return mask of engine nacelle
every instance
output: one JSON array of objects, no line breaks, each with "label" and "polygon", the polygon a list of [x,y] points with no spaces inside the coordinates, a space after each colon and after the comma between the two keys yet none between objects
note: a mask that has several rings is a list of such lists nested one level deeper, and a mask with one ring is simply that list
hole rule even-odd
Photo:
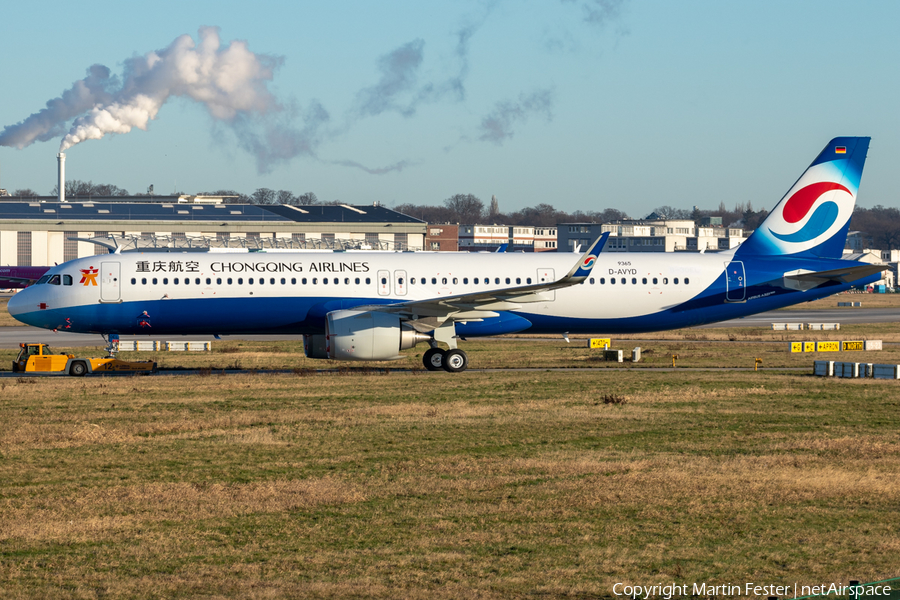
[{"label": "engine nacelle", "polygon": [[323,334],[303,334],[304,351],[306,356],[312,359],[327,359],[328,357],[326,349],[326,336]]},{"label": "engine nacelle", "polygon": [[414,347],[418,342],[429,340],[430,336],[420,333],[401,321],[399,316],[375,311],[339,310],[326,314],[326,352],[329,359],[356,361],[371,361],[394,360],[403,358],[399,351]]}]

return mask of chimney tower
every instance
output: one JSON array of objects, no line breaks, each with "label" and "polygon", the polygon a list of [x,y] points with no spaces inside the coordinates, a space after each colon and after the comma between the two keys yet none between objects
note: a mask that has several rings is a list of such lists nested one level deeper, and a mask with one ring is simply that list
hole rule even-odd
[{"label": "chimney tower", "polygon": [[65,153],[60,152],[57,156],[58,162],[58,201],[61,203],[65,202]]}]

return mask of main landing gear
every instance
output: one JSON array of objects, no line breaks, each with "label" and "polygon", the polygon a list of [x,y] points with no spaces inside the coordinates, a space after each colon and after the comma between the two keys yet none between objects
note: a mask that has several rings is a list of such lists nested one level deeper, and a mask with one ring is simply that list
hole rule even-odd
[{"label": "main landing gear", "polygon": [[[451,373],[463,372],[468,367],[468,357],[465,352],[457,348],[457,340],[454,321],[448,320],[432,331],[432,338],[429,342],[431,348],[423,355],[423,364],[427,370],[432,371],[444,370]],[[439,341],[449,346],[449,350],[443,350],[438,345]]]},{"label": "main landing gear", "polygon": [[468,359],[467,355],[464,351],[457,349],[444,350],[438,347],[434,347],[426,351],[423,357],[423,363],[426,369],[430,371],[437,371],[442,369],[452,373],[464,371],[468,365]]}]

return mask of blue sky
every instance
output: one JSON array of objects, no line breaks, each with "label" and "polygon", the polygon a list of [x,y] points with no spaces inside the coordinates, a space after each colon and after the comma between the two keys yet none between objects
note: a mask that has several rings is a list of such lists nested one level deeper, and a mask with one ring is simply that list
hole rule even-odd
[{"label": "blue sky", "polygon": [[[771,208],[829,140],[836,135],[869,135],[873,138],[860,192],[860,205],[895,205],[897,195],[888,179],[900,160],[900,87],[898,81],[900,2],[849,3],[837,1],[775,2],[556,0],[421,2],[174,2],[160,0],[139,9],[89,0],[82,3],[6,3],[0,11],[5,33],[0,62],[4,92],[0,110],[0,129],[20,123],[85,76],[88,66],[100,63],[122,78],[126,60],[165,48],[185,33],[198,42],[200,27],[216,26],[223,45],[243,39],[251,52],[277,65],[263,92],[272,100],[264,117],[251,111],[239,127],[227,118],[214,119],[203,103],[183,97],[170,97],[146,128],[87,140],[67,150],[68,178],[110,183],[141,193],[152,183],[157,193],[232,188],[248,193],[259,187],[314,193],[323,201],[436,204],[456,193],[473,193],[487,203],[494,194],[505,212],[546,202],[568,211],[619,208],[638,218],[659,205],[708,208],[750,201],[755,208]],[[21,148],[0,146],[0,187],[48,193],[54,185],[60,136]],[[281,133],[278,150],[250,151],[248,141],[264,131]]]}]

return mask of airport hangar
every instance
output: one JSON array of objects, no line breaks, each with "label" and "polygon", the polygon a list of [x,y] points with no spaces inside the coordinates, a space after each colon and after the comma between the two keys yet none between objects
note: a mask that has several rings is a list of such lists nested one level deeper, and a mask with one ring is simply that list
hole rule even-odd
[{"label": "airport hangar", "polygon": [[228,204],[219,196],[183,196],[145,197],[77,198],[60,203],[55,196],[34,198],[27,202],[0,201],[0,266],[47,266],[78,258],[107,253],[109,248],[152,251],[219,248],[246,248],[252,251],[279,248],[310,249],[338,249],[422,250],[424,244],[427,223],[381,206],[319,205],[308,206]]}]

